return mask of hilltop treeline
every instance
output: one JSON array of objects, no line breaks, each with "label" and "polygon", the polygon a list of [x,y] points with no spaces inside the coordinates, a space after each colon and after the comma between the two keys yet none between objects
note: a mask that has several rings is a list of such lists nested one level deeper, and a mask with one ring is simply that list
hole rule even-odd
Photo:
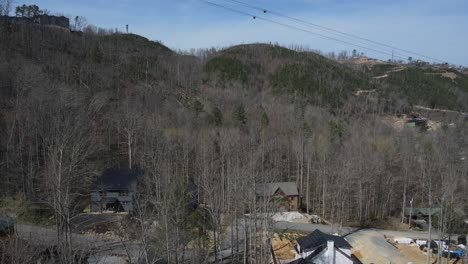
[{"label": "hilltop treeline", "polygon": [[[88,189],[91,183],[104,169],[112,167],[139,167],[145,171],[145,189],[141,191],[136,216],[143,224],[134,230],[147,251],[156,250],[160,259],[173,264],[184,258],[201,264],[213,250],[225,247],[226,227],[244,220],[244,214],[269,213],[273,208],[255,200],[255,186],[260,183],[280,181],[297,181],[302,198],[302,209],[321,216],[333,223],[366,225],[391,217],[401,217],[403,208],[412,200],[415,207],[428,207],[437,203],[450,212],[450,221],[436,222],[443,232],[459,230],[468,208],[467,145],[468,123],[463,115],[443,116],[441,128],[430,132],[413,129],[396,130],[385,118],[405,113],[415,105],[467,111],[467,79],[461,75],[451,79],[415,66],[379,79],[373,78],[384,74],[396,66],[357,67],[339,63],[314,53],[294,51],[277,46],[260,44],[238,46],[215,52],[206,51],[199,56],[177,54],[163,45],[133,34],[113,34],[81,33],[44,27],[2,25],[0,36],[0,194],[5,197],[20,194],[30,201],[44,203],[52,210],[58,230],[71,233],[70,219],[88,205]],[[270,252],[256,228],[272,229],[267,220],[248,227],[231,236],[235,250],[246,246],[252,258],[261,263]],[[199,209],[186,208],[195,193]],[[355,96],[359,90],[373,91],[370,96]],[[157,223],[150,228],[143,223]],[[249,243],[234,243],[244,239]]]}]

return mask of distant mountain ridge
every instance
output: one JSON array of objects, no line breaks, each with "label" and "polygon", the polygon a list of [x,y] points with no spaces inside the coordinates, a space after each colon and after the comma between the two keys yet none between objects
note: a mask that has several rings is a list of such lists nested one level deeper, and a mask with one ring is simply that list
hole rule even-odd
[{"label": "distant mountain ridge", "polygon": [[[266,91],[279,96],[292,96],[305,102],[333,108],[339,108],[348,101],[356,97],[370,96],[374,101],[383,103],[390,109],[420,105],[428,107],[459,111],[468,111],[468,77],[454,69],[428,66],[420,67],[415,64],[374,63],[357,65],[352,63],[342,63],[313,52],[296,51],[275,45],[265,44],[250,44],[234,46],[215,52],[210,52],[205,59],[178,54],[162,44],[134,34],[110,34],[82,35],[72,32],[57,33],[52,29],[37,29],[26,27],[14,29],[18,32],[9,33],[10,43],[9,51],[5,53],[7,58],[16,54],[43,61],[45,55],[52,61],[60,57],[67,58],[81,67],[89,63],[100,66],[101,76],[84,75],[78,80],[81,84],[93,82],[103,87],[110,86],[127,86],[131,83],[146,82],[170,83],[180,88],[167,90],[168,94],[184,90],[185,101],[191,101],[186,92],[196,93],[203,84],[218,89],[233,86],[253,92]],[[191,77],[180,77],[180,67],[190,71]],[[41,66],[48,71],[57,66],[46,63]],[[20,35],[25,35],[36,42],[24,42]],[[110,78],[122,83],[101,81]],[[110,77],[110,72],[126,78]],[[85,45],[79,45],[80,40]],[[36,46],[40,41],[42,46]]]}]

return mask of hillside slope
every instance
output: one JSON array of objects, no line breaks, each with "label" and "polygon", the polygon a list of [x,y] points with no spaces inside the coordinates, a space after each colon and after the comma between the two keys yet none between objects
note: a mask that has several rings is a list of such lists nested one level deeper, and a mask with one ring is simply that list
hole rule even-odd
[{"label": "hillside slope", "polygon": [[406,99],[410,104],[414,105],[418,104],[433,108],[439,108],[451,110],[464,111],[468,110],[468,77],[453,69],[436,67],[419,67],[415,65],[407,65],[403,66],[388,64],[374,65],[370,70],[375,78],[380,82],[379,94],[384,98],[392,98],[392,95],[397,97]]},{"label": "hillside slope", "polygon": [[278,46],[263,44],[252,44],[232,47],[224,50],[207,61],[204,69],[207,74],[207,79],[212,81],[212,84],[224,86],[228,83],[236,82],[241,85],[256,90],[269,90],[277,94],[291,94],[305,99],[310,102],[336,107],[340,106],[347,97],[355,91],[364,87],[373,87],[371,79],[363,71],[357,71],[312,52],[298,52]]},{"label": "hillside slope", "polygon": [[278,94],[289,94],[303,98],[312,103],[326,106],[337,107],[341,106],[346,99],[360,90],[368,91],[373,90],[377,91],[380,100],[393,102],[400,100],[405,102],[411,106],[417,104],[429,107],[443,108],[451,110],[464,111],[468,109],[468,77],[452,69],[435,67],[419,67],[415,65],[379,64],[357,68],[350,65],[339,63],[312,52],[299,52],[277,46],[264,44],[251,44],[231,47],[221,51],[206,62],[204,69],[206,73],[204,81],[216,86],[236,85],[252,90],[268,90]]}]

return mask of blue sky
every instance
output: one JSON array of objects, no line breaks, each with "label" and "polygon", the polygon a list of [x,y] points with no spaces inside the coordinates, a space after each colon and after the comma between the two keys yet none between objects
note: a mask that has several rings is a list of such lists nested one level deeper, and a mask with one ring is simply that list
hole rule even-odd
[{"label": "blue sky", "polygon": [[[153,40],[158,40],[173,49],[181,49],[219,47],[252,42],[275,42],[285,45],[300,45],[326,52],[346,50],[350,51],[355,47],[328,40],[256,19],[257,20],[208,5],[198,0],[35,0],[15,0],[16,4],[36,4],[55,13],[60,13],[72,17],[79,15],[86,17],[89,23],[106,28],[118,28],[123,31],[126,24],[130,24],[130,31]],[[357,35],[404,49],[409,50],[457,64],[468,65],[468,0],[283,0],[243,0],[243,1],[317,24]],[[267,17],[280,22],[302,27],[308,30],[323,34],[327,33],[286,20],[243,7],[225,0],[209,0],[233,8]],[[387,59],[391,56],[357,48],[370,56]],[[406,58],[410,54],[400,54]],[[391,48],[385,51],[391,54]]]}]

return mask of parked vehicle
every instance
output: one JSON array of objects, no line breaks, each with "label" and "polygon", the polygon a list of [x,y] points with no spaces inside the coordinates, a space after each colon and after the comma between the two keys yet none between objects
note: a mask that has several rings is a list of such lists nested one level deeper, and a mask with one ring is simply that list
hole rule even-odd
[{"label": "parked vehicle", "polygon": [[6,216],[0,216],[0,237],[8,236],[13,234],[14,232],[14,222],[13,218]]},{"label": "parked vehicle", "polygon": [[458,259],[462,258],[465,254],[465,251],[463,250],[457,249],[452,251],[445,250],[442,252],[442,256],[451,259]]}]

